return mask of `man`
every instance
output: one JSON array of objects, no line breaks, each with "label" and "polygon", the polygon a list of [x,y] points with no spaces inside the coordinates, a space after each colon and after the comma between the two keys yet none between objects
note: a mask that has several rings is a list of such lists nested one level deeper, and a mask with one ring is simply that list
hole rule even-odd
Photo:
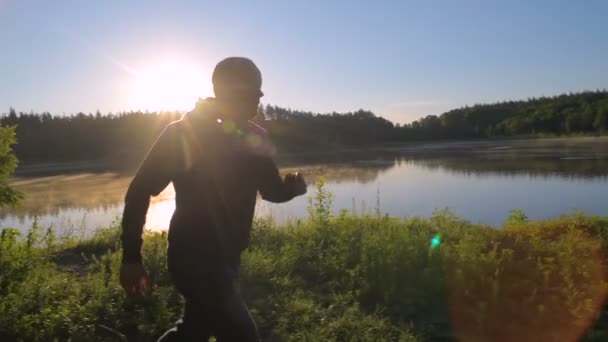
[{"label": "man", "polygon": [[195,109],[179,120],[168,125],[157,140],[141,165],[126,194],[122,225],[123,261],[120,278],[122,285],[129,294],[141,294],[150,284],[141,258],[142,231],[151,196],[157,195],[172,181],[176,192],[176,208],[169,227],[168,268],[175,286],[184,297],[186,304],[183,318],[177,326],[161,337],[161,341],[206,341],[212,334],[220,341],[260,341],[257,329],[239,293],[237,282],[241,253],[248,245],[257,192],[266,200],[274,202],[285,202],[306,192],[306,185],[300,174],[289,174],[283,180],[270,156],[270,146],[262,128],[249,121],[256,114],[261,95],[261,73],[251,60],[240,57],[230,57],[217,64],[212,77],[215,97],[199,101]]}]

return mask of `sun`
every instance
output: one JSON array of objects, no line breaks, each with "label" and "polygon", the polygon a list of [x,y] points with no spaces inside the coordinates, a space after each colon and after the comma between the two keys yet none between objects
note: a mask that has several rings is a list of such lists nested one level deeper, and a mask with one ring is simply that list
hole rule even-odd
[{"label": "sun", "polygon": [[135,110],[166,111],[176,110],[183,111],[191,109],[199,97],[212,96],[211,77],[210,70],[202,65],[180,60],[165,60],[151,63],[136,69],[129,87],[129,97],[130,107]]}]

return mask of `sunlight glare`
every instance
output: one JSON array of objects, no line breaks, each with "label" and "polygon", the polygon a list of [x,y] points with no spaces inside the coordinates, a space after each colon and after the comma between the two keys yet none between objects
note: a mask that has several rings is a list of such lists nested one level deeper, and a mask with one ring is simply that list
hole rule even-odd
[{"label": "sunlight glare", "polygon": [[169,228],[170,221],[175,209],[175,190],[172,183],[157,196],[152,198],[152,199],[146,218],[145,229],[153,231],[167,231]]},{"label": "sunlight glare", "polygon": [[201,65],[180,60],[167,60],[148,64],[138,69],[130,87],[130,105],[133,110],[168,111],[176,110],[183,111],[190,110],[194,105],[199,97],[205,97],[212,96],[211,77],[211,71]]}]

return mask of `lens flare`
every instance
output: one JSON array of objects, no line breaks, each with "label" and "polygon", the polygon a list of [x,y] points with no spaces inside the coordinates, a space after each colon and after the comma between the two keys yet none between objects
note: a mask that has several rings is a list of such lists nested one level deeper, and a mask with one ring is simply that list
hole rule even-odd
[{"label": "lens flare", "polygon": [[431,240],[430,246],[432,250],[433,249],[438,248],[441,243],[441,238],[440,234],[436,234]]},{"label": "lens flare", "polygon": [[[494,341],[499,342],[522,341],[581,341],[602,312],[608,293],[606,285],[606,260],[603,240],[585,231],[585,222],[577,220],[576,225],[563,221],[549,221],[510,229],[495,236],[500,236],[495,244],[472,243],[473,239],[455,244],[455,253],[446,250],[450,257],[445,260],[452,267],[446,267],[446,283],[450,320],[450,325],[457,340],[466,341]],[[580,224],[583,229],[573,228]]]}]

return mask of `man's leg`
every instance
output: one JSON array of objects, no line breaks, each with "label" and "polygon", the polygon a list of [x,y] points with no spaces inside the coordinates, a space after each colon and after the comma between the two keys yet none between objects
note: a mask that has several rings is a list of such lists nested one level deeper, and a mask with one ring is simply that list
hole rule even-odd
[{"label": "man's leg", "polygon": [[186,299],[186,303],[183,318],[179,320],[176,326],[166,332],[159,338],[158,342],[191,341],[207,341],[211,335],[211,320],[212,318],[204,307],[197,303]]},{"label": "man's leg", "polygon": [[206,260],[183,246],[172,246],[171,243],[168,252],[168,260],[169,272],[175,286],[178,291],[185,299],[185,305],[183,317],[177,322],[176,327],[169,330],[158,340],[159,342],[176,341],[207,341],[212,333],[214,313],[213,307],[215,306],[209,295],[211,292],[209,279],[212,278],[201,260]]},{"label": "man's leg", "polygon": [[221,303],[219,306],[216,318],[216,323],[214,334],[217,338],[217,342],[230,342],[235,341],[256,342],[260,341],[258,330],[252,317],[240,294],[236,276],[228,283],[224,289]]},{"label": "man's leg", "polygon": [[195,253],[185,253],[187,249],[172,248],[170,243],[168,264],[172,279],[177,289],[186,298],[186,307],[183,320],[177,327],[164,334],[170,339],[160,341],[187,340],[207,341],[210,335],[216,335],[218,342],[243,341],[260,341],[256,326],[240,294],[238,287],[238,278],[239,258],[235,257],[229,264],[217,264],[218,257],[199,256]]}]

